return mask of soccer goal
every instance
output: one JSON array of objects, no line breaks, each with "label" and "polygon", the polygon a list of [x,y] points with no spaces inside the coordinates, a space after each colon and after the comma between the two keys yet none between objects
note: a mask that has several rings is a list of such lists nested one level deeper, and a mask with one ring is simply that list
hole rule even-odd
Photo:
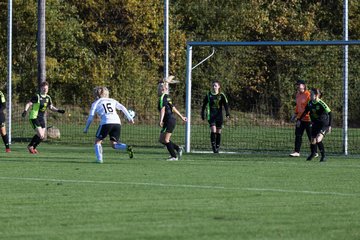
[{"label": "soccer goal", "polygon": [[[359,103],[360,81],[360,64],[358,60],[360,56],[360,41],[289,41],[285,42],[187,42],[186,80],[186,115],[188,120],[185,131],[185,142],[186,152],[205,151],[210,151],[210,133],[208,123],[200,119],[200,111],[204,95],[209,91],[211,82],[215,80],[221,81],[222,90],[227,96],[230,107],[230,120],[225,120],[222,132],[222,142],[220,151],[227,152],[247,152],[292,151],[294,147],[294,124],[289,121],[294,108],[296,90],[294,83],[299,79],[305,80],[309,88],[320,88],[323,93],[322,99],[327,103],[332,110],[334,117],[333,131],[325,140],[329,152],[347,155],[348,151],[355,154],[359,154],[360,134],[360,107]],[[308,152],[308,140],[304,133],[302,148]]]}]

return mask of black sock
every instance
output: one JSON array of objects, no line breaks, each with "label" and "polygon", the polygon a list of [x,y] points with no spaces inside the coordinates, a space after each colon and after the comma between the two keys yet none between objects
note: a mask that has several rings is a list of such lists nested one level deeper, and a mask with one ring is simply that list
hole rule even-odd
[{"label": "black sock", "polygon": [[211,144],[213,152],[216,152],[216,133],[215,132],[211,132],[210,136],[211,142]]},{"label": "black sock", "polygon": [[325,154],[325,151],[324,146],[322,142],[318,142],[317,145],[322,156],[326,155]]},{"label": "black sock", "polygon": [[220,147],[221,137],[221,133],[216,133],[216,148],[219,148]]},{"label": "black sock", "polygon": [[36,135],[34,135],[32,139],[28,145],[30,148],[32,146],[33,147],[35,143],[37,140],[36,140],[38,136]]},{"label": "black sock", "polygon": [[316,144],[312,144],[310,145],[311,153],[311,154],[315,155],[315,154],[317,151],[317,145]]},{"label": "black sock", "polygon": [[8,135],[6,134],[2,136],[3,141],[6,148],[7,149],[11,148],[9,146],[9,142]]},{"label": "black sock", "polygon": [[170,141],[172,144],[174,149],[175,149],[178,153],[180,149],[178,145],[171,141]]},{"label": "black sock", "polygon": [[165,144],[167,148],[167,149],[169,152],[171,156],[172,157],[176,157],[176,154],[174,150],[174,144],[173,146],[172,142],[169,142]]},{"label": "black sock", "polygon": [[35,135],[32,140],[31,143],[32,143],[31,146],[33,146],[35,148],[40,144],[41,140],[41,138],[37,135]]},{"label": "black sock", "polygon": [[216,133],[215,132],[211,132],[210,137],[211,141],[211,145],[214,146],[215,146],[216,142]]}]

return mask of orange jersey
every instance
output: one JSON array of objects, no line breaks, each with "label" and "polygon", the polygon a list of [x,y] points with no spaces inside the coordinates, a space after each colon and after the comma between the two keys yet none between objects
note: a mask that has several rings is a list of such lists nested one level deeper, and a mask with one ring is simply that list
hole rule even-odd
[{"label": "orange jersey", "polygon": [[[298,119],[299,118],[300,118],[305,109],[305,108],[310,100],[310,92],[307,90],[305,90],[304,93],[302,93],[298,92],[296,95],[296,102],[295,113]],[[303,121],[310,122],[310,117],[308,112],[301,120]]]}]

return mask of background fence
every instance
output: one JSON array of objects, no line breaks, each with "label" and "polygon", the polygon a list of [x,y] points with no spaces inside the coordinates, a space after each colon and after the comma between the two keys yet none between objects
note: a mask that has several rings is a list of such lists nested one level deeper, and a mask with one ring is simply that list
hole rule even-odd
[{"label": "background fence", "polygon": [[[221,151],[245,153],[243,152],[263,152],[261,153],[278,152],[289,153],[293,150],[294,140],[294,126],[292,123],[276,121],[268,116],[263,114],[249,113],[244,113],[232,111],[230,120],[226,121],[223,130]],[[97,119],[93,122],[87,134],[82,133],[87,117],[87,112],[76,106],[65,106],[66,113],[63,115],[57,113],[49,112],[47,121],[48,127],[52,127],[59,128],[61,135],[59,139],[54,139],[48,138],[46,141],[53,144],[59,143],[73,145],[93,144],[98,124]],[[158,137],[160,130],[158,126],[158,114],[149,113],[145,123],[142,117],[136,117],[136,122],[134,125],[128,124],[122,116],[121,141],[139,147],[163,147],[158,142]],[[209,128],[206,122],[201,121],[199,114],[194,112],[192,130],[192,150],[199,151],[210,151]],[[23,106],[17,105],[14,107],[13,118],[12,144],[16,144],[20,142],[28,142],[34,134],[28,120],[21,117]],[[325,144],[327,151],[336,154],[342,154],[342,130],[338,127],[334,127],[332,133],[325,138]],[[356,128],[349,128],[349,155],[360,154],[360,129]],[[185,134],[185,125],[179,120],[172,138],[175,143],[184,144]],[[304,135],[302,152],[309,153],[306,135]]]}]

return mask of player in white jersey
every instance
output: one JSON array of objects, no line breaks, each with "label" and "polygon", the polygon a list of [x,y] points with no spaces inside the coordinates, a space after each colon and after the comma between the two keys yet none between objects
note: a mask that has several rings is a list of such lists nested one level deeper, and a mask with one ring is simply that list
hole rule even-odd
[{"label": "player in white jersey", "polygon": [[96,113],[101,119],[96,135],[94,148],[97,159],[96,163],[103,163],[103,158],[102,141],[109,135],[112,147],[119,150],[127,150],[130,158],[133,158],[133,151],[132,147],[125,144],[119,142],[120,137],[121,123],[119,116],[115,110],[119,110],[123,112],[127,118],[129,122],[134,123],[134,120],[131,116],[128,111],[124,106],[114,99],[109,98],[109,90],[105,87],[96,87],[94,90],[94,94],[97,100],[93,103],[84,129],[84,133],[87,133],[89,127],[92,122]]}]

